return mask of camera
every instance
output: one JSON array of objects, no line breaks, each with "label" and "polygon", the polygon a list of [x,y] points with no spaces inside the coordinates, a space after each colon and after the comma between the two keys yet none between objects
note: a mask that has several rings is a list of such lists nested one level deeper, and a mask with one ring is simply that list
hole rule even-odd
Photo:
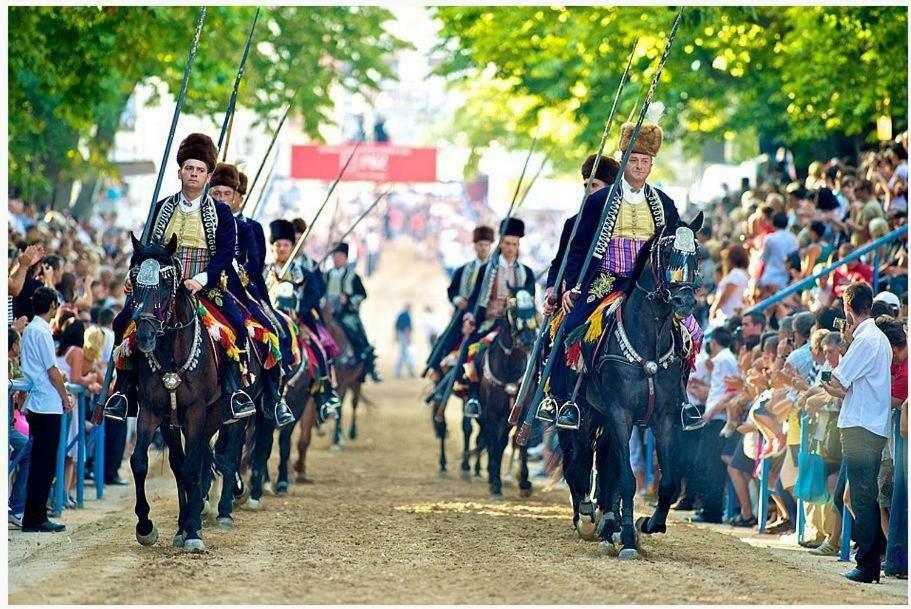
[{"label": "camera", "polygon": [[836,330],[840,332],[843,332],[847,326],[847,320],[843,318],[835,318],[833,321],[833,325]]}]

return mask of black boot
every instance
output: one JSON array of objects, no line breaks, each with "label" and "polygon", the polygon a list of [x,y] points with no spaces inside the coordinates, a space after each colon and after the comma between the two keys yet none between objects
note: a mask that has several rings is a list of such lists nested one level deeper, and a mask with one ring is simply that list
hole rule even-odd
[{"label": "black boot", "polygon": [[685,366],[681,376],[682,386],[682,400],[680,405],[680,409],[681,426],[684,431],[694,431],[702,428],[707,424],[702,417],[704,411],[697,405],[692,404],[688,401],[686,387],[687,389],[688,379],[691,371]]},{"label": "black boot", "polygon": [[535,418],[549,424],[554,424],[556,420],[558,404],[557,400],[551,395],[547,395],[538,406],[536,413]]},{"label": "black boot", "polygon": [[324,379],[322,387],[318,393],[314,395],[314,400],[317,407],[317,421],[321,424],[331,418],[336,418],[341,407],[341,403],[338,395],[334,388],[329,384],[328,379]]},{"label": "black boot", "polygon": [[280,381],[278,368],[274,368],[265,372],[262,377],[265,393],[263,407],[266,418],[273,422],[276,428],[279,429],[287,425],[294,423],[295,419],[294,415],[282,396],[279,392]]},{"label": "black boot", "polygon": [[137,404],[136,374],[134,369],[127,370],[118,370],[113,392],[107,400],[104,407],[104,416],[113,420],[124,421],[128,415],[130,403]]},{"label": "black boot", "polygon": [[580,410],[577,404],[571,400],[567,400],[560,408],[556,421],[556,426],[561,429],[578,430],[580,426],[581,416]]},{"label": "black boot", "polygon": [[468,399],[465,403],[463,411],[463,417],[475,419],[480,418],[481,412],[481,404],[479,398],[479,383],[471,383],[469,386],[469,395]]},{"label": "black boot", "polygon": [[374,349],[372,346],[368,346],[364,354],[365,366],[365,372],[367,372],[372,380],[377,383],[382,382],[383,378],[376,370],[376,357]]},{"label": "black boot", "polygon": [[239,362],[232,359],[228,358],[225,373],[225,378],[223,388],[223,393],[228,405],[228,414],[232,420],[238,420],[255,414],[255,405],[247,392],[242,389],[240,366]]}]

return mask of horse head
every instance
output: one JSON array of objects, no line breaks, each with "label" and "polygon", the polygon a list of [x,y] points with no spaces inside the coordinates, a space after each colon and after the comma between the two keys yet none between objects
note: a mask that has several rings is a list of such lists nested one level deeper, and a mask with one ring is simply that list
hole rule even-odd
[{"label": "horse head", "polygon": [[535,340],[537,324],[536,309],[534,299],[528,291],[523,289],[515,289],[510,286],[511,295],[506,304],[506,321],[512,338],[523,350],[531,347]]},{"label": "horse head", "polygon": [[174,255],[177,248],[176,234],[166,245],[155,243],[144,245],[131,233],[135,263],[130,270],[130,279],[133,287],[132,300],[134,304],[132,319],[136,326],[137,348],[144,353],[152,352],[155,348],[157,335],[161,334],[164,326],[172,318],[177,291],[181,284],[182,274],[180,265]]},{"label": "horse head", "polygon": [[696,235],[703,225],[703,213],[699,212],[695,219],[688,224],[681,222],[674,226],[665,226],[651,244],[648,261],[651,268],[654,281],[654,294],[670,306],[676,317],[683,318],[692,314],[696,306],[695,293],[699,283],[698,270],[698,243]]}]

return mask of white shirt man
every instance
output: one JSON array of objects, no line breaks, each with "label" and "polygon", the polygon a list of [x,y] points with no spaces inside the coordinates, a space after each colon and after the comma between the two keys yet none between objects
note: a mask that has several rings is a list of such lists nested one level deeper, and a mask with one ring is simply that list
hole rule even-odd
[{"label": "white shirt man", "polygon": [[[736,357],[729,348],[725,347],[711,357],[712,368],[709,385],[709,392],[706,401],[706,410],[711,412],[726,394],[726,387],[724,381],[724,376],[738,376],[738,365]],[[711,420],[727,421],[726,409],[722,408],[712,414]]]},{"label": "white shirt man", "polygon": [[853,333],[853,341],[832,374],[847,391],[841,407],[838,423],[839,428],[861,427],[881,437],[889,437],[891,384],[890,369],[892,361],[892,350],[887,337],[876,325],[873,319],[869,318],[859,324]]}]

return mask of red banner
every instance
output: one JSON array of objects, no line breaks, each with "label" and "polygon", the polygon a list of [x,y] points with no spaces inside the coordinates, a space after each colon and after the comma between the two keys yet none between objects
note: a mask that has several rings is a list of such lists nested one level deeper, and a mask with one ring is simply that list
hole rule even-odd
[{"label": "red banner", "polygon": [[[437,150],[433,148],[416,148],[386,144],[361,143],[342,179],[346,181],[404,182],[437,182],[436,166]],[[307,145],[293,145],[291,153],[291,177],[297,179],[334,180],[354,149],[354,143],[335,146]]]}]

